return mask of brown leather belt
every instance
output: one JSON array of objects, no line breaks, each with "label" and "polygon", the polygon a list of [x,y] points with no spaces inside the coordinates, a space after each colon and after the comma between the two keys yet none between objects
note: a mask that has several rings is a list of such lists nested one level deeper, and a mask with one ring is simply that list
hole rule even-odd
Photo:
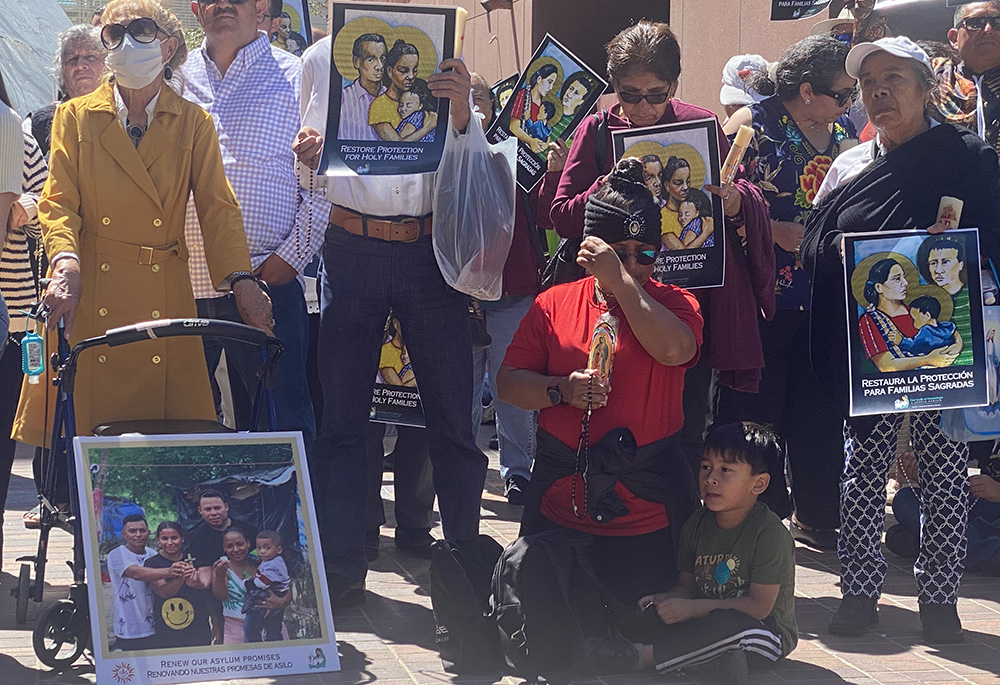
[{"label": "brown leather belt", "polygon": [[425,235],[430,235],[432,230],[432,215],[416,217],[383,218],[358,213],[334,204],[331,209],[330,218],[331,225],[339,227],[354,235],[395,242],[413,242]]}]

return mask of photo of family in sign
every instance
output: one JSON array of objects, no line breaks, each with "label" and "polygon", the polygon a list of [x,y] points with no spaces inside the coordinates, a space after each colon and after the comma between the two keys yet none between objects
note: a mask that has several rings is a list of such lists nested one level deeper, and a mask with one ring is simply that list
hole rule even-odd
[{"label": "photo of family in sign", "polygon": [[665,145],[652,141],[642,141],[627,148],[623,156],[639,158],[643,164],[644,178],[647,187],[661,207],[661,250],[685,250],[714,247],[716,225],[713,216],[713,203],[707,192],[702,189],[706,183],[706,160],[697,149],[687,143],[672,143]]},{"label": "photo of family in sign", "polygon": [[133,651],[280,641],[321,637],[322,629],[314,571],[304,528],[291,442],[245,445],[215,444],[101,448],[90,451],[90,472],[103,585],[104,626],[110,651]]},{"label": "photo of family in sign", "polygon": [[271,41],[272,45],[300,57],[305,49],[309,46],[311,42],[304,36],[308,31],[303,25],[303,16],[309,13],[303,11],[303,3],[299,2],[294,5],[289,3],[283,3],[281,12],[274,25],[275,29]]},{"label": "photo of family in sign", "polygon": [[856,265],[850,281],[852,294],[858,310],[857,330],[864,359],[862,370],[881,373],[928,368],[973,365],[973,355],[970,301],[967,267],[968,259],[965,236],[946,234],[866,241],[854,243]]},{"label": "photo of family in sign", "polygon": [[[443,16],[386,13],[356,17],[346,22],[335,38],[333,48],[334,62],[342,78],[342,92],[338,136],[341,141],[380,141],[434,142],[438,116],[438,100],[431,94],[427,81],[442,59],[438,47],[444,40],[445,23]],[[427,24],[423,30],[409,23]],[[345,19],[352,13],[346,10]],[[435,36],[433,41],[427,30]]]}]

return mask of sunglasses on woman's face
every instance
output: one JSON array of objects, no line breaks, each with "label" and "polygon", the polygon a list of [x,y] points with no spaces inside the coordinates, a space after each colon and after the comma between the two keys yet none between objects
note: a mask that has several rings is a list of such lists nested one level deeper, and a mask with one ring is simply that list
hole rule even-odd
[{"label": "sunglasses on woman's face", "polygon": [[125,24],[117,23],[104,25],[101,31],[101,41],[107,50],[115,50],[121,45],[126,35],[130,36],[139,43],[148,44],[156,40],[158,33],[162,32],[169,37],[156,23],[152,18],[137,18]]},{"label": "sunglasses on woman's face", "polygon": [[618,96],[621,101],[628,104],[637,104],[643,100],[652,105],[658,105],[664,103],[670,96],[670,92],[653,93],[645,94],[631,93],[626,91],[618,92]]},{"label": "sunglasses on woman's face", "polygon": [[655,262],[657,251],[655,250],[640,250],[633,253],[623,249],[614,249],[615,253],[623,264],[627,263],[627,260],[630,254],[634,254],[635,260],[639,265],[646,266],[653,264]]},{"label": "sunglasses on woman's face", "polygon": [[967,17],[960,22],[959,27],[963,27],[970,31],[981,31],[985,29],[987,24],[994,30],[1000,30],[1000,16],[987,16]]},{"label": "sunglasses on woman's face", "polygon": [[853,86],[847,89],[837,92],[817,87],[814,84],[813,89],[816,93],[827,96],[835,100],[840,108],[843,106],[857,98],[857,87]]}]

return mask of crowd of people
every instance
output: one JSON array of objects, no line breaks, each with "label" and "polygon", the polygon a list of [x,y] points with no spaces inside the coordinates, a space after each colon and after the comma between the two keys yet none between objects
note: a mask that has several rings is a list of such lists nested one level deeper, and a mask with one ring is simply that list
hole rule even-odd
[{"label": "crowd of people", "polygon": [[[322,37],[299,57],[272,45],[272,31],[290,41],[278,1],[199,0],[191,4],[205,39],[189,52],[178,19],[157,0],[111,0],[92,27],[76,25],[59,36],[59,102],[18,118],[0,82],[0,216],[6,216],[0,287],[12,317],[8,348],[0,363],[0,429],[12,432],[0,445],[0,494],[5,497],[16,439],[44,454],[54,390],[22,376],[19,344],[31,326],[20,312],[40,297],[48,312],[47,342],[54,348],[57,321],[70,343],[139,321],[197,316],[243,322],[271,333],[285,344],[275,377],[276,429],[303,432],[333,611],[364,602],[367,565],[378,556],[384,426],[368,423],[375,378],[395,366],[379,357],[383,342],[396,340],[419,389],[426,428],[400,428],[395,453],[398,549],[430,557],[433,500],[438,501],[444,537],[477,559],[480,505],[489,460],[477,444],[484,381],[493,395],[505,498],[522,509],[522,537],[562,528],[587,535],[595,575],[622,603],[659,616],[657,632],[591,644],[593,671],[709,667],[735,683],[746,678],[747,658],[781,659],[795,647],[793,538],[840,555],[843,597],[830,632],[861,636],[875,623],[887,565],[882,550],[887,483],[904,414],[849,417],[843,238],[846,233],[910,228],[942,233],[936,214],[942,194],[965,202],[959,225],[979,227],[983,260],[1000,261],[1000,90],[1000,1],[961,4],[942,44],[918,44],[901,35],[856,44],[853,18],[827,20],[771,63],[756,55],[735,56],[722,72],[720,156],[742,125],[754,129],[753,142],[734,181],[695,189],[683,158],[612,158],[612,132],[715,117],[711,110],[675,98],[682,72],[679,39],[666,24],[642,20],[618,33],[605,48],[615,104],[584,118],[567,143],[530,130],[527,123],[564,124],[539,104],[554,84],[553,72],[538,68],[515,103],[510,129],[549,165],[539,186],[517,196],[501,299],[479,304],[491,342],[474,353],[468,297],[445,285],[432,248],[434,175],[315,176],[327,130],[332,37]],[[145,518],[126,518],[122,544],[107,556],[116,594],[115,632],[121,649],[178,636],[152,620],[175,598],[220,612],[190,621],[183,644],[281,639],[281,613],[291,600],[279,535],[210,518],[203,492],[203,531],[160,522],[152,550]],[[904,469],[920,486],[902,496],[895,550],[912,556],[926,640],[940,644],[963,639],[957,604],[971,516],[995,516],[995,507],[970,503],[969,456],[988,458],[993,446],[953,441],[941,430],[939,411],[909,412],[912,457]],[[368,32],[351,46],[358,79],[344,89],[339,133],[358,140],[433,140],[438,102],[449,101],[449,146],[466,146],[472,125],[487,128],[501,109],[488,83],[458,59],[445,59],[424,81],[415,46]],[[135,418],[218,419],[223,410],[215,373],[224,349],[233,385],[252,385],[258,364],[235,345],[159,339],[81,357],[75,401],[78,426]],[[885,259],[872,267],[864,291],[873,334],[864,339],[865,354],[880,370],[948,365],[971,350],[938,322],[939,301],[906,304],[902,267]],[[657,251],[701,246],[725,232],[725,285],[691,292],[652,279]],[[954,319],[969,316],[963,249],[941,235],[920,268],[953,297]],[[584,277],[541,290],[551,232],[581,245],[575,257]],[[318,366],[312,369],[302,272],[320,255]],[[563,85],[563,115],[592,83],[578,78]],[[997,480],[972,480],[973,497],[1000,502]],[[322,409],[314,414],[310,377],[323,386]],[[711,218],[709,195],[720,197],[723,217]],[[918,357],[897,350],[924,345]]]}]

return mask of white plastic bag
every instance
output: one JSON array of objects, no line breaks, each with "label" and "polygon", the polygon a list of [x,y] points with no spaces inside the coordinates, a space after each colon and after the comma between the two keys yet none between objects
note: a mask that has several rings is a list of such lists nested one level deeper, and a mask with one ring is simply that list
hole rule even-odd
[{"label": "white plastic bag", "polygon": [[516,192],[515,177],[517,139],[513,137],[502,143],[491,145],[487,141],[475,111],[465,134],[457,137],[449,130],[436,176],[433,200],[433,228],[432,237],[435,257],[445,281],[456,290],[481,300],[498,300],[502,294],[502,274],[513,236]]}]

